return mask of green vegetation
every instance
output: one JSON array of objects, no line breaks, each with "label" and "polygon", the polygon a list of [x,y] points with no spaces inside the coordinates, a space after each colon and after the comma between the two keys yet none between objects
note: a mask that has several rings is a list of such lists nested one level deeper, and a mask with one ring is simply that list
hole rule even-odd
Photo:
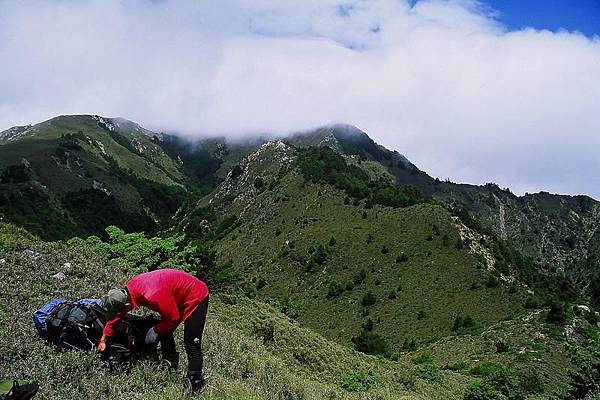
[{"label": "green vegetation", "polygon": [[[85,246],[107,261],[109,265],[123,267],[132,274],[140,273],[162,268],[175,268],[184,270],[194,274],[216,288],[222,290],[230,287],[238,281],[238,275],[230,261],[217,263],[214,248],[215,241],[235,224],[235,220],[228,218],[219,223],[212,229],[208,226],[201,234],[196,230],[196,237],[191,239],[184,234],[176,234],[164,237],[148,237],[142,233],[126,233],[118,227],[110,226],[106,228],[106,234],[108,238],[105,242],[99,236],[91,236],[84,239],[76,237],[69,240],[68,244],[72,246]],[[197,210],[197,215],[209,216],[215,214],[209,209]]]},{"label": "green vegetation", "polygon": [[531,371],[524,373],[518,373],[500,364],[484,364],[470,370],[469,374],[484,378],[469,385],[466,390],[464,398],[468,400],[509,399],[513,400],[522,399],[529,395],[539,394],[544,392],[544,386],[540,377],[536,371]]},{"label": "green vegetation", "polygon": [[[93,356],[58,352],[33,340],[29,312],[52,297],[97,297],[114,284],[122,284],[133,274],[158,268],[182,268],[206,280],[214,294],[207,329],[207,363],[210,385],[203,398],[303,399],[416,398],[514,399],[529,398],[584,398],[599,380],[600,362],[598,316],[577,304],[587,304],[576,287],[577,271],[592,270],[600,252],[593,236],[582,258],[584,232],[593,221],[594,204],[584,199],[538,195],[521,200],[491,184],[481,188],[434,181],[402,158],[362,136],[336,135],[334,145],[346,153],[309,145],[325,142],[320,135],[304,140],[310,147],[300,149],[280,142],[261,146],[260,157],[246,157],[263,142],[239,146],[217,140],[194,144],[166,135],[154,135],[127,121],[85,117],[63,117],[38,125],[36,134],[0,146],[0,217],[19,224],[43,239],[71,239],[66,243],[46,243],[22,229],[0,223],[0,266],[7,274],[0,286],[0,368],[20,377],[41,380],[47,398],[177,398],[181,377],[146,362],[135,366],[130,373],[114,377],[101,369]],[[500,205],[504,208],[509,242],[496,225]],[[589,279],[591,294],[597,293],[600,280]],[[573,259],[573,269],[559,265],[562,259]],[[472,230],[467,236],[455,217]],[[52,278],[60,270],[66,278]]]},{"label": "green vegetation", "polygon": [[378,381],[374,375],[368,372],[359,370],[357,371],[352,371],[344,374],[340,380],[340,387],[349,391],[356,392],[365,392],[370,390],[376,387]]},{"label": "green vegetation", "polygon": [[405,187],[401,189],[394,186],[390,186],[388,181],[371,181],[366,173],[358,167],[347,163],[343,157],[328,147],[315,146],[299,150],[297,163],[301,172],[306,179],[316,183],[327,183],[345,191],[350,196],[360,199],[366,199],[366,208],[372,208],[375,203],[391,207],[405,207],[416,204],[433,202],[433,200],[425,197],[414,187]]}]

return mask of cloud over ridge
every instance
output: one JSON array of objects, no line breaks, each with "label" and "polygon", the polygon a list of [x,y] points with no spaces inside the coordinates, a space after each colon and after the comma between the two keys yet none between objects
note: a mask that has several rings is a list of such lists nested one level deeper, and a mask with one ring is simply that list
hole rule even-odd
[{"label": "cloud over ridge", "polygon": [[482,4],[471,0],[430,0],[413,3],[403,0],[342,1],[324,0],[290,1],[242,0],[169,2],[144,0],[131,1],[77,1],[0,1],[0,129],[41,120],[60,114],[89,113],[130,118],[151,129],[174,131],[186,135],[227,135],[235,138],[258,133],[284,134],[334,122],[355,124],[388,148],[397,149],[431,175],[456,181],[478,183],[494,181],[519,193],[543,190],[565,193],[586,193],[600,199],[600,114],[596,111],[600,93],[600,40],[569,31],[554,32],[534,30],[507,31]]}]

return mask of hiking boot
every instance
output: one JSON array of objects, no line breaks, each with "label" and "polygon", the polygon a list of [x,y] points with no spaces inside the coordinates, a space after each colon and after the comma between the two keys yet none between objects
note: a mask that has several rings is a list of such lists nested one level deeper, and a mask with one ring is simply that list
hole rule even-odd
[{"label": "hiking boot", "polygon": [[204,379],[201,372],[193,371],[188,371],[186,378],[185,378],[183,386],[186,393],[193,393],[201,391],[204,386]]},{"label": "hiking boot", "polygon": [[179,353],[177,352],[173,352],[175,353],[163,354],[163,363],[167,365],[168,368],[174,371],[178,369],[179,361]]}]

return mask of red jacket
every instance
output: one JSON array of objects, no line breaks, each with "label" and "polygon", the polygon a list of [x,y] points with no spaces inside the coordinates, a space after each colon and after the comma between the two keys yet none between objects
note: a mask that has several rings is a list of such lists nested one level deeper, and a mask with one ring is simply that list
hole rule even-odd
[{"label": "red jacket", "polygon": [[[194,312],[198,304],[208,296],[208,287],[204,282],[183,271],[170,269],[162,269],[137,275],[126,284],[133,308],[144,306],[159,313],[161,317],[160,323],[156,325],[155,332],[160,336],[170,333],[183,321]],[[122,316],[118,316],[107,322],[103,333],[108,337],[113,336]]]}]

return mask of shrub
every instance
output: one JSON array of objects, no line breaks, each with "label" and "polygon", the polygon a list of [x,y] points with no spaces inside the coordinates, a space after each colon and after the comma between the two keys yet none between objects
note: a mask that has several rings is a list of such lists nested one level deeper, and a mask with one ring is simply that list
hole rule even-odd
[{"label": "shrub", "polygon": [[505,353],[509,351],[509,345],[505,342],[503,341],[499,341],[495,343],[496,351],[497,353],[502,354],[500,353]]},{"label": "shrub", "polygon": [[556,301],[552,301],[550,305],[550,310],[546,318],[547,321],[553,324],[559,325],[563,325],[566,321],[567,317],[567,313],[566,308],[564,303]]},{"label": "shrub", "polygon": [[265,188],[265,183],[263,179],[260,177],[256,177],[253,183],[253,184],[256,189],[260,191]]},{"label": "shrub", "polygon": [[359,284],[363,283],[366,278],[367,275],[365,269],[361,269],[353,278],[353,282],[358,285]]},{"label": "shrub", "polygon": [[283,244],[279,249],[276,255],[276,257],[277,259],[282,258],[286,256],[290,253],[290,248],[288,244]]},{"label": "shrub", "polygon": [[485,381],[477,381],[467,386],[464,397],[465,400],[500,400],[504,398],[498,390],[492,383]]},{"label": "shrub", "polygon": [[236,180],[242,175],[243,171],[239,164],[233,167],[231,171],[231,178],[235,180]]},{"label": "shrub", "polygon": [[375,304],[376,302],[376,297],[372,292],[368,292],[362,297],[361,301],[361,305],[365,307],[367,307]]},{"label": "shrub", "polygon": [[331,247],[336,245],[336,240],[334,236],[332,235],[329,241],[329,246]]},{"label": "shrub", "polygon": [[396,263],[400,263],[408,261],[408,257],[405,253],[401,253],[401,255],[397,256],[396,259]]},{"label": "shrub", "polygon": [[426,313],[422,310],[419,310],[417,314],[417,320],[421,320],[425,318],[426,317]]},{"label": "shrub", "polygon": [[396,299],[397,295],[395,290],[391,290],[393,291],[390,291],[388,295],[388,299],[392,300],[395,299]]},{"label": "shrub", "polygon": [[387,254],[389,252],[389,248],[388,250],[387,246],[383,246],[381,250],[382,255],[383,254]]},{"label": "shrub", "polygon": [[375,204],[393,207],[404,207],[421,203],[432,203],[432,199],[423,195],[417,188],[409,186],[400,188],[383,181],[371,181],[366,173],[361,168],[354,165],[349,165],[342,156],[325,146],[313,146],[300,151],[297,160],[297,165],[305,179],[318,183],[327,183],[335,186],[345,191],[349,196],[354,197],[354,205],[360,205],[359,199],[366,199],[365,207],[370,208]]},{"label": "shrub", "polygon": [[444,246],[448,246],[450,243],[450,239],[448,235],[446,234],[445,233],[442,237],[442,245]]},{"label": "shrub", "polygon": [[486,287],[489,288],[496,288],[500,286],[500,280],[495,275],[491,275],[488,278],[487,282],[486,280]]},{"label": "shrub", "polygon": [[457,332],[459,334],[478,333],[483,329],[483,325],[472,318],[473,317],[467,316],[466,317],[456,316],[454,322],[452,331]]},{"label": "shrub", "polygon": [[319,244],[309,249],[310,260],[319,265],[323,265],[325,262],[327,258],[327,253],[324,246],[321,244]]},{"label": "shrub", "polygon": [[328,291],[325,298],[330,299],[337,297],[342,293],[343,293],[344,289],[338,282],[331,282]]},{"label": "shrub", "polygon": [[417,347],[416,342],[414,339],[408,340],[410,339],[405,338],[403,343],[402,345],[402,349],[406,351],[412,351],[416,350]]},{"label": "shrub", "polygon": [[344,389],[353,392],[364,392],[369,391],[375,388],[378,383],[378,379],[371,372],[367,372],[362,370],[353,370],[343,375],[340,380],[339,386]]},{"label": "shrub", "polygon": [[415,375],[428,382],[433,383],[442,383],[442,376],[436,364],[432,361],[428,361],[418,364],[414,369]]},{"label": "shrub", "polygon": [[374,355],[380,355],[386,357],[389,355],[389,347],[387,342],[384,338],[377,334],[371,331],[362,330],[358,336],[352,337],[351,341],[352,341],[354,345],[356,350],[367,354]]},{"label": "shrub", "polygon": [[253,328],[252,328],[254,335],[262,339],[265,344],[271,343],[274,339],[274,327],[272,321],[261,321],[253,324]]}]

